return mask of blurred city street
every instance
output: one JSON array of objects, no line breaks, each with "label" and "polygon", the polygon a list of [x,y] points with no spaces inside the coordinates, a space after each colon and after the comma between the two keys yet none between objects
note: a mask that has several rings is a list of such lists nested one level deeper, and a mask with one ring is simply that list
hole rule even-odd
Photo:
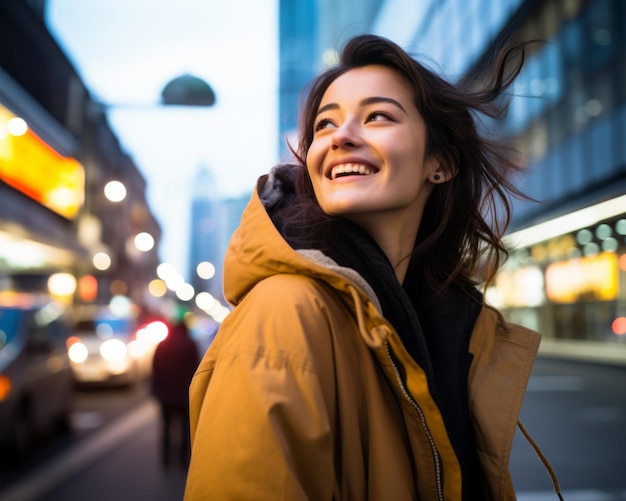
[{"label": "blurred city street", "polygon": [[[621,424],[626,417],[626,369],[539,358],[530,382],[521,420],[542,448],[558,475],[565,500],[570,501],[626,501],[626,478],[620,468],[626,461],[626,430]],[[133,406],[98,430],[79,439],[70,447],[50,457],[27,473],[14,476],[15,480],[0,492],[2,501],[134,501],[140,499],[159,501],[180,501],[184,492],[185,474],[181,469],[162,470],[159,458],[159,431],[157,407],[145,393],[137,392]],[[529,444],[518,432],[515,439],[511,465],[511,470],[520,501],[547,501],[556,499],[548,474]]]},{"label": "blurred city street", "polygon": [[[626,107],[626,0],[339,0],[248,0],[243,2],[119,0],[0,0],[0,501],[181,501],[185,489],[186,467],[162,467],[159,405],[150,386],[155,349],[176,325],[184,324],[203,354],[232,308],[224,294],[224,256],[259,177],[278,164],[294,161],[292,147],[298,144],[300,105],[303,91],[319,71],[336,63],[340,47],[354,35],[367,33],[389,38],[455,86],[479,88],[487,65],[510,38],[531,41],[523,67],[501,100],[509,109],[497,119],[472,114],[487,136],[513,147],[521,176],[510,180],[527,198],[511,198],[511,221],[500,241],[510,253],[493,278],[483,283],[485,301],[511,322],[539,332],[543,338],[520,418],[557,473],[565,501],[626,501]],[[549,473],[519,429],[514,440],[510,466],[519,501],[557,501]],[[179,361],[162,372],[167,382],[193,364]],[[177,393],[187,398],[186,382]]]}]

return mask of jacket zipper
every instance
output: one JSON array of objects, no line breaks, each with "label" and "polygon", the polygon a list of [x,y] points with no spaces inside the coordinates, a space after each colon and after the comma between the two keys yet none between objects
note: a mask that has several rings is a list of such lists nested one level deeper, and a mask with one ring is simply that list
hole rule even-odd
[{"label": "jacket zipper", "polygon": [[393,368],[398,383],[405,397],[416,410],[420,418],[421,423],[431,447],[432,451],[436,476],[436,481],[438,497],[439,501],[444,501],[441,474],[441,468],[440,457],[434,440],[428,428],[422,409],[412,397],[405,386],[399,371],[391,355],[390,351],[389,342],[384,342],[387,356]]}]

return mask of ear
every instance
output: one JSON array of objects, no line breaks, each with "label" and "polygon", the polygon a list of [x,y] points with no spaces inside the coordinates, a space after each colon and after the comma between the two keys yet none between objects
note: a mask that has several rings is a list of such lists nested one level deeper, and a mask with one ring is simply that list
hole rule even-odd
[{"label": "ear", "polygon": [[441,184],[446,183],[454,178],[458,171],[458,150],[453,147],[452,152],[453,157],[448,161],[446,161],[442,158],[438,156],[433,156],[430,160],[429,165],[430,173],[428,176],[428,180],[434,184]]},{"label": "ear", "polygon": [[452,172],[444,169],[437,163],[435,167],[431,172],[428,178],[431,183],[436,184],[442,184],[451,180],[456,174],[456,172]]},{"label": "ear", "polygon": [[447,182],[454,177],[454,173],[448,170],[441,167],[441,163],[437,161],[432,161],[430,167],[430,172],[428,175],[428,180],[433,184],[442,184]]}]

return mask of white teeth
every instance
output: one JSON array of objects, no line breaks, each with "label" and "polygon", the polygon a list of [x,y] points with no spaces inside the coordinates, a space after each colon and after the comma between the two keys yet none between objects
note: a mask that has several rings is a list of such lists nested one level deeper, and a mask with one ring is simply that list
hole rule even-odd
[{"label": "white teeth", "polygon": [[361,164],[348,163],[338,165],[332,168],[331,173],[331,179],[336,179],[339,175],[344,174],[351,174],[368,175],[373,174],[373,171],[367,167]]}]

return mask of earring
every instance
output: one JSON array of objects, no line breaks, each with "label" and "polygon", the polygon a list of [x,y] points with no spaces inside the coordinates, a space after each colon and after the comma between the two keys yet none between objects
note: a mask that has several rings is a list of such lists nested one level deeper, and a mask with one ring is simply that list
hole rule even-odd
[{"label": "earring", "polygon": [[442,177],[438,174],[434,174],[433,178],[435,181],[439,181],[441,178]]}]

